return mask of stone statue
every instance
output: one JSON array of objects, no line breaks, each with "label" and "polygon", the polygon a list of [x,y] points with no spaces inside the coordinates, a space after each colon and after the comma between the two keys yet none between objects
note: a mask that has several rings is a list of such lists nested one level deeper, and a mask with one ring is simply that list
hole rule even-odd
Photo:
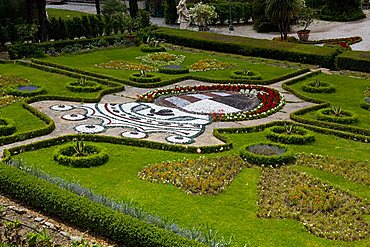
[{"label": "stone statue", "polygon": [[177,22],[180,23],[180,29],[187,29],[190,23],[190,14],[186,6],[186,0],[180,0],[176,8],[177,9],[177,13],[179,17],[178,18]]}]

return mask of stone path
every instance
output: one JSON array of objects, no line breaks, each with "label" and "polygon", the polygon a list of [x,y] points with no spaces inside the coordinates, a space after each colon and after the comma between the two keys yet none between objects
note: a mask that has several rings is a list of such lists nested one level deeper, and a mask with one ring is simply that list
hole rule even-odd
[{"label": "stone path", "polygon": [[[224,143],[213,136],[213,129],[220,128],[241,127],[258,125],[274,121],[285,120],[290,120],[289,115],[293,112],[313,105],[313,103],[306,102],[289,93],[282,89],[282,84],[287,81],[293,79],[293,78],[287,80],[278,82],[268,86],[278,89],[284,96],[287,102],[283,109],[273,115],[260,119],[235,122],[213,122],[209,125],[206,125],[205,132],[196,138],[194,143],[190,144],[192,146],[208,146]],[[51,110],[50,107],[54,105],[64,104],[67,105],[78,105],[83,103],[59,101],[41,101],[30,104],[32,106],[51,117],[55,123],[56,129],[50,134],[7,145],[0,147],[0,155],[2,155],[3,150],[9,148],[42,140],[53,138],[64,135],[77,133],[74,129],[76,122],[64,120],[60,117],[66,113]],[[133,86],[125,86],[126,90],[118,93],[106,95],[101,99],[100,103],[125,103],[134,102],[139,94],[144,93],[151,89],[131,87]],[[166,143],[165,137],[169,134],[161,133],[149,134],[147,140]],[[99,135],[120,136],[123,130],[120,126],[115,128],[109,128],[104,132]],[[186,80],[163,88],[173,87],[177,85],[192,85],[207,84],[202,82],[194,80]],[[89,118],[78,122],[81,124],[99,124],[101,120]],[[84,114],[84,110],[79,109],[73,109],[74,113]]]},{"label": "stone path", "polygon": [[[333,22],[316,20],[309,28],[311,30],[310,39],[313,40],[350,37],[353,36],[359,36],[363,38],[363,41],[351,46],[353,50],[370,50],[370,10],[363,10],[366,15],[366,18],[357,21],[347,22]],[[258,33],[254,30],[252,23],[247,25],[234,25],[235,30],[231,32],[228,30],[228,26],[215,26],[210,28],[212,32],[229,35],[249,37],[261,39],[268,39],[270,40],[274,37],[279,36],[279,33]],[[61,5],[47,5],[47,8],[64,9],[79,11],[89,13],[96,13],[95,4],[73,3],[68,3]],[[174,28],[178,28],[178,25],[166,25],[163,18],[151,18],[152,23],[158,26],[165,26]],[[296,31],[300,29],[298,26],[293,26],[290,35],[297,37]],[[197,26],[191,26],[190,29],[197,30]]]}]

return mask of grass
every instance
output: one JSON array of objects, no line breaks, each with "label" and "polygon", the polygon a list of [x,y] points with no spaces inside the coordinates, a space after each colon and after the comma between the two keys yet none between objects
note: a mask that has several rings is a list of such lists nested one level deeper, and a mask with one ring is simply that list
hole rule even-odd
[{"label": "grass", "polygon": [[68,10],[59,9],[47,8],[47,11],[49,18],[55,18],[60,19],[58,18],[67,19],[72,19],[76,17],[79,17],[91,15],[91,14],[83,12]]},{"label": "grass", "polygon": [[[138,56],[142,56],[148,54],[140,51],[139,47],[131,48],[117,48],[93,52],[91,53],[76,55],[70,55],[55,57],[48,57],[43,59],[43,60],[76,68],[91,72],[93,72],[126,80],[134,73],[133,71],[123,70],[115,70],[95,67],[94,65],[97,64],[106,63],[112,60],[122,60],[140,63],[140,60],[134,59]],[[238,66],[234,69],[241,69],[245,68],[263,74],[263,79],[265,80],[271,79],[294,72],[296,69],[264,63],[256,62],[259,60],[239,56],[223,55],[215,53],[202,53],[187,51],[170,50],[169,53],[180,54],[186,56],[185,61],[180,65],[184,66],[188,66],[200,60],[208,58],[216,58],[221,61],[232,63]],[[192,72],[191,75],[214,79],[230,79],[231,69],[227,70],[220,70],[200,72]],[[167,80],[173,78],[181,77],[184,75],[171,75],[151,72],[151,74],[158,75],[163,80]]]},{"label": "grass", "polygon": [[[102,166],[82,170],[58,165],[52,158],[52,153],[55,147],[25,153],[15,157],[24,160],[27,164],[32,165],[58,177],[62,177],[70,181],[75,181],[86,187],[91,188],[96,192],[117,200],[133,200],[140,207],[151,213],[172,219],[176,222],[185,227],[208,225],[219,231],[220,235],[227,238],[233,235],[237,247],[247,242],[254,246],[331,246],[346,245],[345,242],[331,241],[316,237],[308,232],[299,222],[293,220],[273,219],[269,220],[257,218],[257,185],[260,175],[260,168],[245,168],[235,179],[226,191],[217,196],[190,196],[173,186],[169,185],[149,183],[138,178],[138,174],[146,164],[182,158],[197,158],[197,154],[188,154],[109,144],[100,144],[110,151],[110,159],[108,163]],[[323,155],[331,155],[354,159],[364,159],[368,151],[368,144],[361,143],[325,135],[316,134],[317,141],[310,145],[289,145],[296,152],[316,153]],[[256,132],[256,133],[228,135],[235,145],[234,149],[220,155],[236,153],[242,145],[257,141],[267,141],[264,132]],[[355,191],[359,190],[358,196],[365,198],[370,197],[370,189],[344,179],[328,179],[332,176],[325,176],[320,173],[318,177],[343,188]],[[370,245],[370,239],[361,241],[351,242],[351,246],[366,246]]]}]

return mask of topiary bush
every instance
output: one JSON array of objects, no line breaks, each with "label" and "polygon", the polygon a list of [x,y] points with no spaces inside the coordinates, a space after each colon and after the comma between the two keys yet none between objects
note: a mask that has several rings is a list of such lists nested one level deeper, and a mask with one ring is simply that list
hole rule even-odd
[{"label": "topiary bush", "polygon": [[140,71],[140,73],[136,73],[129,77],[130,80],[135,82],[144,83],[150,83],[157,82],[161,80],[160,77],[157,76],[152,74],[149,74],[144,71]]},{"label": "topiary bush", "polygon": [[6,136],[11,135],[16,132],[16,128],[14,122],[12,120],[5,118],[0,118],[0,136]]},{"label": "topiary bush", "polygon": [[290,151],[286,145],[279,144],[265,143],[259,143],[255,144],[252,144],[244,146],[240,149],[240,156],[246,161],[250,163],[264,167],[264,166],[279,167],[279,166],[293,162],[296,158],[294,154]]},{"label": "topiary bush", "polygon": [[331,93],[335,92],[335,87],[331,86],[329,83],[320,81],[321,80],[316,79],[315,81],[308,82],[303,85],[302,88],[303,91],[311,93]]},{"label": "topiary bush", "polygon": [[354,113],[349,111],[342,110],[342,108],[340,107],[333,107],[329,108],[324,108],[317,111],[317,118],[320,120],[337,123],[342,124],[354,124],[358,122],[358,118],[357,114]]},{"label": "topiary bush", "polygon": [[87,81],[86,78],[79,78],[78,81],[76,81],[68,82],[66,85],[67,89],[73,92],[94,92],[98,91],[102,89],[102,85],[101,85],[96,82],[91,81]]},{"label": "topiary bush", "polygon": [[301,127],[294,125],[288,125],[286,126],[275,126],[267,129],[266,132],[266,136],[269,140],[286,144],[296,144],[301,145],[314,142],[315,138],[312,132],[305,129]]},{"label": "topiary bush", "polygon": [[247,70],[248,69],[242,69],[244,70],[239,70],[233,71],[231,72],[231,76],[229,76],[233,79],[244,79],[257,80],[261,80],[262,78],[262,77],[259,73]]},{"label": "topiary bush", "polygon": [[73,144],[69,143],[58,148],[54,151],[54,160],[63,165],[82,168],[87,168],[89,167],[102,165],[108,161],[109,157],[105,149],[102,149],[96,146],[92,145],[84,145],[83,141],[79,141],[75,140]]}]

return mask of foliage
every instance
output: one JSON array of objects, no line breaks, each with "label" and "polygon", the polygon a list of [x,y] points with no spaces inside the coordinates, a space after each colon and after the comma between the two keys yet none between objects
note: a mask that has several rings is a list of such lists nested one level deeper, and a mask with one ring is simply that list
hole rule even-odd
[{"label": "foliage", "polygon": [[301,145],[314,142],[315,140],[313,133],[301,127],[294,125],[290,124],[292,125],[280,126],[275,126],[268,129],[267,130],[266,136],[269,140],[286,144],[296,144]]},{"label": "foliage", "polygon": [[129,77],[130,80],[141,83],[149,83],[158,82],[162,79],[160,77],[155,75],[146,73],[146,71],[145,70],[141,70],[139,74],[137,73],[136,73]]},{"label": "foliage", "polygon": [[147,55],[143,56],[136,57],[136,59],[140,60],[145,63],[151,64],[155,66],[163,66],[176,64],[180,64],[184,61],[185,57],[184,55],[179,55],[171,54],[167,52],[154,52],[156,53],[151,53]]},{"label": "foliage", "polygon": [[338,69],[345,70],[349,70],[366,72],[370,72],[370,53],[367,51],[345,51],[339,55],[337,59],[337,65]]},{"label": "foliage", "polygon": [[362,11],[362,1],[360,0],[325,0],[324,5],[321,10],[319,15],[320,19],[331,21],[352,21],[361,19],[365,17],[365,15]]},{"label": "foliage", "polygon": [[226,190],[227,185],[229,185],[241,170],[244,166],[243,161],[237,156],[224,156],[226,157],[208,158],[204,157],[194,160],[188,160],[168,161],[152,165],[148,165],[145,169],[138,174],[140,178],[151,182],[162,183],[168,183],[180,188],[189,194],[206,195],[214,195]]},{"label": "foliage", "polygon": [[321,80],[317,79],[313,80],[315,81],[308,82],[303,85],[302,88],[303,91],[311,93],[334,93],[335,91],[335,87],[334,87],[330,84],[326,82],[322,82]]},{"label": "foliage", "polygon": [[76,83],[76,81],[72,81],[67,83],[66,86],[70,91],[75,92],[96,92],[102,90],[102,85],[98,84],[97,82],[91,81],[87,81],[87,79],[82,77],[81,78],[80,77]]},{"label": "foliage", "polygon": [[16,132],[16,128],[13,121],[11,119],[1,118],[0,119],[0,137],[5,136],[11,135]]},{"label": "foliage", "polygon": [[108,16],[110,16],[116,14],[120,14],[127,13],[127,8],[125,4],[122,1],[118,0],[103,0],[102,9],[102,14]]},{"label": "foliage", "polygon": [[259,192],[259,209],[258,216],[264,218],[290,218],[299,220],[309,231],[318,236],[330,239],[341,240],[356,240],[365,238],[369,236],[368,227],[368,223],[363,219],[363,215],[369,213],[370,208],[368,203],[348,193],[323,182],[321,180],[309,176],[304,173],[299,172],[287,167],[283,167],[279,169],[274,169],[266,168],[262,170],[261,178],[258,186]]},{"label": "foliage", "polygon": [[75,167],[84,168],[102,165],[108,161],[109,157],[106,150],[100,148],[96,146],[90,145],[84,145],[83,141],[75,140],[75,144],[67,144],[56,149],[54,153],[54,160],[63,165]]},{"label": "foliage", "polygon": [[155,68],[152,66],[135,63],[127,61],[111,61],[107,63],[97,64],[94,66],[107,69],[130,70],[136,70],[140,71],[144,70],[148,72],[153,71],[155,71]]},{"label": "foliage", "polygon": [[236,65],[231,63],[223,62],[219,61],[216,59],[206,59],[204,60],[200,60],[197,62],[191,65],[190,66],[190,71],[193,72],[199,71],[218,70],[222,70],[234,68],[236,67]]},{"label": "foliage", "polygon": [[324,108],[317,111],[317,117],[320,121],[321,120],[338,123],[343,124],[353,124],[358,122],[358,115],[352,112],[343,110],[340,106],[334,106],[331,108]]},{"label": "foliage", "polygon": [[261,80],[262,78],[262,77],[259,73],[251,71],[247,69],[243,69],[243,70],[232,71],[230,77],[234,79],[244,79],[246,78],[256,80]]},{"label": "foliage", "polygon": [[303,27],[303,31],[304,31],[312,24],[314,20],[317,16],[317,11],[314,9],[310,7],[308,7],[304,5],[298,14],[299,22],[299,26]]},{"label": "foliage", "polygon": [[215,10],[215,7],[207,4],[202,4],[204,3],[200,2],[196,4],[195,5],[195,6],[189,9],[192,19],[198,26],[206,26],[206,25],[211,23],[213,19],[217,18],[217,14]]},{"label": "foliage", "polygon": [[168,24],[175,24],[177,20],[177,15],[176,4],[176,0],[165,0],[164,3],[164,15],[165,23]]},{"label": "foliage", "polygon": [[[23,97],[31,97],[42,94],[46,94],[47,92],[45,87],[43,86],[38,86],[30,84],[29,85],[19,84],[21,85],[10,86],[5,89],[6,94]],[[18,89],[21,87],[34,87],[37,89],[33,90],[22,90]]]},{"label": "foliage", "polygon": [[189,73],[189,69],[179,65],[168,65],[166,66],[160,67],[159,70],[160,73],[169,74],[184,74]]}]

